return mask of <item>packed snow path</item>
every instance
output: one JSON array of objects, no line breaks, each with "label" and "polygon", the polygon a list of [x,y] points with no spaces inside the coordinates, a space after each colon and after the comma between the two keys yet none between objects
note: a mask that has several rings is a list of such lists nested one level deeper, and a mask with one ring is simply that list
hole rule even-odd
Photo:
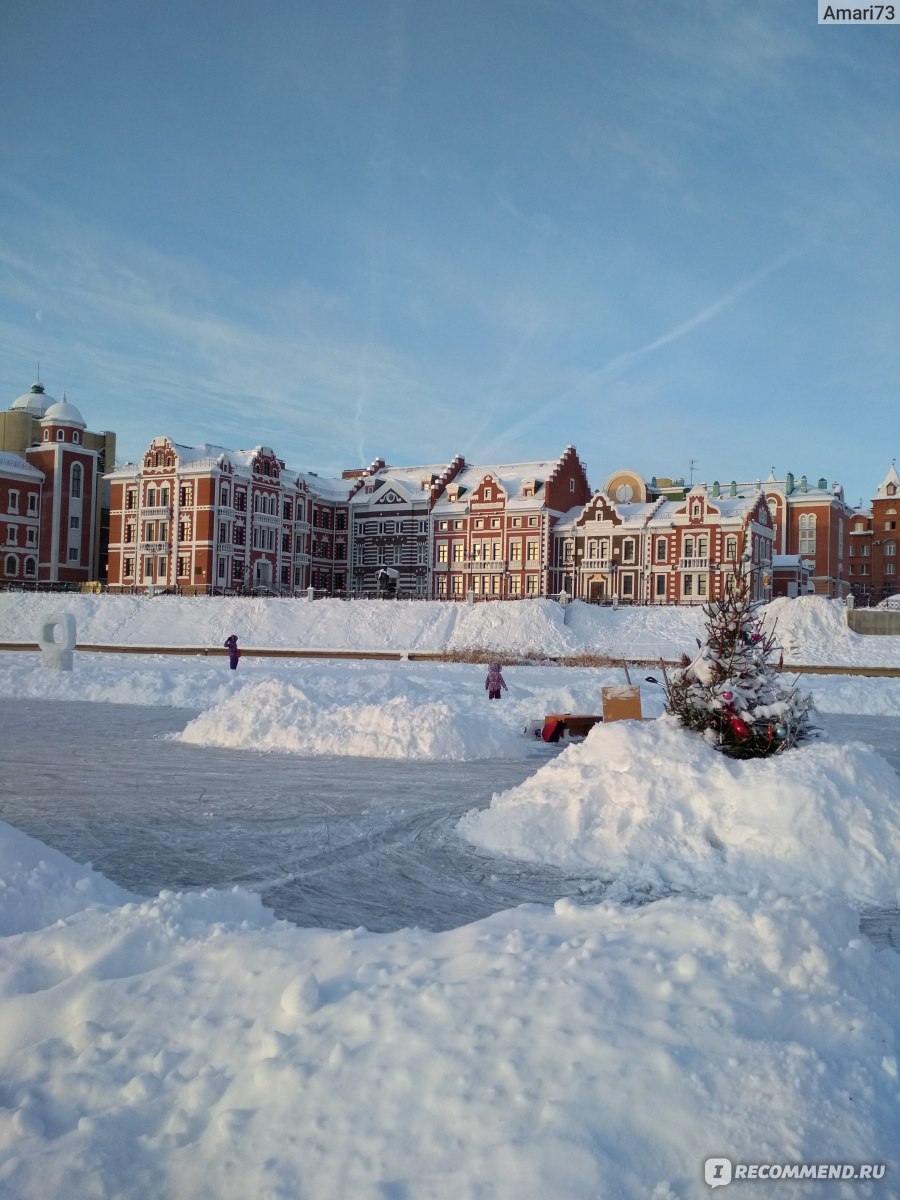
[{"label": "packed snow path", "polygon": [[[431,763],[349,758],[315,758],[196,747],[165,739],[191,719],[183,709],[22,701],[9,706],[0,772],[0,818],[94,868],[129,890],[154,897],[161,890],[243,886],[258,892],[277,915],[304,926],[390,930],[413,926],[434,930],[450,929],[524,902],[551,903],[563,895],[586,901],[601,897],[605,882],[596,878],[574,877],[552,867],[491,857],[460,840],[454,829],[461,813],[489,803],[493,792],[512,787],[537,769],[536,759],[467,763]],[[819,719],[834,738],[868,740],[900,771],[900,718],[830,716]],[[867,932],[884,944],[900,942],[896,913],[867,917]]]}]

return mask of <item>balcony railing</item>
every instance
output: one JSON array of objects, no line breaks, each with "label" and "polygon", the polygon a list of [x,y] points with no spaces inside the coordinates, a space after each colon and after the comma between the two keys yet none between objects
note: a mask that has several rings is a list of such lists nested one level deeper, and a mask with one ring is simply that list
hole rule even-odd
[{"label": "balcony railing", "polygon": [[474,573],[480,573],[503,572],[507,571],[507,563],[503,560],[487,560],[475,559],[473,560],[465,560],[461,565],[463,571]]},{"label": "balcony railing", "polygon": [[282,518],[280,515],[256,512],[253,515],[253,522],[262,525],[276,527],[282,525]]},{"label": "balcony railing", "polygon": [[[581,571],[608,571],[610,568],[610,558],[586,558],[581,560],[580,567]],[[564,569],[571,569],[571,563],[567,562],[564,565]]]},{"label": "balcony railing", "polygon": [[143,554],[169,554],[171,548],[169,543],[156,541],[154,542],[145,541],[140,544],[139,552]]},{"label": "balcony railing", "polygon": [[154,507],[144,507],[141,511],[141,515],[142,519],[170,519],[172,511],[171,506],[158,506]]},{"label": "balcony railing", "polygon": [[707,556],[700,558],[681,558],[678,565],[680,570],[705,570],[709,569],[710,560]]}]

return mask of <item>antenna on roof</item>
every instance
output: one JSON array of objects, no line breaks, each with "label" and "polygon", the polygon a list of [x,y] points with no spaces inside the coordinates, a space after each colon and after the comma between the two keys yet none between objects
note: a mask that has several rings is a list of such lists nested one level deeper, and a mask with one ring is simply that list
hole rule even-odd
[{"label": "antenna on roof", "polygon": [[694,471],[697,465],[696,461],[692,458],[690,461],[690,483],[692,487],[693,481],[693,477]]}]

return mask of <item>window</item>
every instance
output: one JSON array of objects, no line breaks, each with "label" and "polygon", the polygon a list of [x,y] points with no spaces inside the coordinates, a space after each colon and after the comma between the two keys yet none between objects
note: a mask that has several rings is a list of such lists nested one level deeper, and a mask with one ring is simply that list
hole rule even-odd
[{"label": "window", "polygon": [[526,594],[530,595],[534,595],[538,594],[538,576],[530,574],[526,576]]},{"label": "window", "polygon": [[156,500],[156,492],[155,487],[148,487],[146,495],[146,503],[148,507],[154,507]]},{"label": "window", "polygon": [[655,577],[655,594],[657,598],[664,598],[666,594],[666,576],[662,574],[657,574]]},{"label": "window", "polygon": [[634,576],[627,574],[622,577],[621,586],[623,597],[633,597],[634,591]]},{"label": "window", "polygon": [[463,595],[463,577],[460,575],[453,575],[453,591],[454,595]]},{"label": "window", "polygon": [[702,506],[700,500],[696,500],[692,503],[691,510],[691,518],[699,518],[702,513]]},{"label": "window", "polygon": [[885,520],[883,526],[884,531],[891,531],[896,529],[897,525],[896,520],[890,519],[892,520]]},{"label": "window", "polygon": [[532,562],[539,561],[540,555],[540,544],[538,540],[534,539],[529,539],[527,543],[526,553],[527,561]]},{"label": "window", "polygon": [[508,595],[518,597],[520,593],[521,580],[519,575],[510,575],[508,578]]},{"label": "window", "polygon": [[623,562],[632,563],[635,561],[635,540],[632,538],[626,538],[623,543]]},{"label": "window", "polygon": [[871,555],[871,544],[867,542],[860,544],[859,549],[860,555],[863,557],[867,557]]},{"label": "window", "polygon": [[17,561],[16,557],[12,555],[8,555],[5,559],[5,574],[9,577],[14,577],[17,573]]},{"label": "window", "polygon": [[28,503],[27,507],[28,515],[36,515],[38,510],[38,496],[34,493],[30,493],[28,496]]},{"label": "window", "polygon": [[49,430],[45,429],[43,432],[43,440],[48,442],[49,438]]},{"label": "window", "polygon": [[34,577],[36,574],[36,560],[30,557],[25,559],[25,570],[24,572],[26,577]]},{"label": "window", "polygon": [[515,540],[510,542],[509,549],[509,554],[510,560],[521,561],[522,549],[522,545],[520,540]]},{"label": "window", "polygon": [[465,553],[465,547],[464,543],[460,541],[455,541],[453,547],[453,562],[460,562],[464,561]]},{"label": "window", "polygon": [[437,584],[437,593],[439,598],[445,598],[447,593],[447,577],[443,575],[438,577]]},{"label": "window", "polygon": [[77,562],[79,558],[79,551],[77,547],[70,547],[68,551],[68,562]]},{"label": "window", "polygon": [[126,499],[125,506],[126,510],[134,510],[136,507],[136,489],[131,488],[126,491]]},{"label": "window", "polygon": [[501,523],[500,518],[492,518],[490,523],[491,529],[496,529],[500,528]]},{"label": "window", "polygon": [[665,562],[667,557],[667,539],[664,537],[658,537],[655,542],[655,562]]},{"label": "window", "polygon": [[528,523],[529,527],[536,527],[538,524],[538,516],[529,516]]},{"label": "window", "polygon": [[76,530],[80,528],[80,516],[76,515],[72,515],[70,518],[70,526],[69,526],[71,530]]},{"label": "window", "polygon": [[474,522],[474,527],[476,530],[480,530],[484,528],[484,521],[481,519],[476,519]]},{"label": "window", "polygon": [[126,557],[123,561],[123,575],[127,578],[134,578],[134,567],[135,561],[133,557]]},{"label": "window", "polygon": [[18,528],[14,525],[7,525],[7,532],[6,543],[9,545],[17,545],[18,541]]},{"label": "window", "polygon": [[177,560],[177,573],[178,577],[187,577],[189,574],[189,558],[186,556],[179,556]]},{"label": "window", "polygon": [[734,561],[737,557],[737,538],[731,534],[725,541],[725,559],[729,561]]},{"label": "window", "polygon": [[490,487],[486,487],[484,491],[484,497],[485,501],[490,501],[493,497],[492,489]]},{"label": "window", "polygon": [[56,435],[56,439],[59,443],[64,441],[64,432],[62,429],[58,429]]},{"label": "window", "polygon": [[799,539],[798,552],[802,555],[814,555],[816,547],[816,514],[801,514],[799,518]]},{"label": "window", "polygon": [[8,511],[11,513],[19,513],[19,492],[16,490],[10,490],[8,500]]},{"label": "window", "polygon": [[569,480],[569,488],[570,494],[575,494],[575,482],[574,478]]},{"label": "window", "polygon": [[438,526],[439,530],[449,530],[449,521],[439,521]]},{"label": "window", "polygon": [[33,527],[26,530],[26,546],[35,547],[37,543],[36,535],[36,531]]}]

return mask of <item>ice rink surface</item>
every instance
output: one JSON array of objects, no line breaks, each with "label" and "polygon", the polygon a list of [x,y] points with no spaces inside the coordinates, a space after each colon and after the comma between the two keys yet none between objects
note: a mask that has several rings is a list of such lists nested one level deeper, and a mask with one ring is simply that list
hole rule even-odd
[{"label": "ice rink surface", "polygon": [[[453,928],[523,902],[551,903],[562,896],[586,900],[601,898],[606,881],[595,877],[573,877],[551,867],[489,857],[456,836],[455,826],[463,811],[489,805],[493,793],[512,787],[538,769],[533,750],[524,740],[522,761],[436,762],[301,756],[193,746],[166,739],[195,715],[183,709],[27,700],[6,702],[0,763],[0,818],[139,894],[154,896],[160,891],[241,886],[256,891],[277,915],[303,926],[387,931],[412,926],[436,930]],[[825,714],[816,718],[831,740],[868,741],[900,771],[900,717]],[[898,944],[897,913],[867,914],[863,926],[876,940]]]}]

